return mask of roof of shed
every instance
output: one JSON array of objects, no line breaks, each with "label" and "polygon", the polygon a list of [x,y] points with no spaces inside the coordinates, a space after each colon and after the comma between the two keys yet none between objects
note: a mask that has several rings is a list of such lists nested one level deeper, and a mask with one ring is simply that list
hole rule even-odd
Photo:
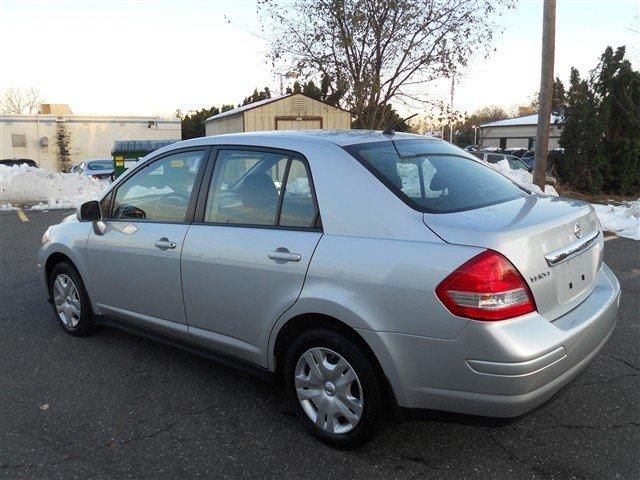
[{"label": "roof of shed", "polygon": [[[519,117],[497,121],[484,124],[480,125],[480,128],[487,127],[515,126],[528,126],[537,125],[538,121],[538,113],[535,114]],[[550,120],[552,124],[561,124],[562,122],[560,117],[552,114]]]},{"label": "roof of shed", "polygon": [[315,101],[326,104],[330,107],[349,113],[349,111],[337,106],[329,104],[321,100],[315,99],[304,94],[300,93],[290,93],[272,97],[267,99],[262,100],[238,107],[234,109],[226,111],[210,117],[205,120],[205,123],[212,121],[216,121],[221,119],[238,115],[246,111],[295,95],[300,95]]},{"label": "roof of shed", "polygon": [[253,109],[269,103],[274,102],[293,95],[294,94],[285,94],[283,95],[276,96],[255,102],[232,109],[207,118],[205,122],[207,122],[237,115],[242,113],[245,111]]}]

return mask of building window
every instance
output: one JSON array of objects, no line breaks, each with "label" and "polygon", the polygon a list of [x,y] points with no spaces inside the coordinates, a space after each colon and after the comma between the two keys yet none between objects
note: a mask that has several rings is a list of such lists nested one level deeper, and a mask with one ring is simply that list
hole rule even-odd
[{"label": "building window", "polygon": [[502,139],[501,137],[499,143],[500,149],[506,149],[506,147],[507,139],[503,137]]},{"label": "building window", "polygon": [[12,147],[26,147],[26,135],[22,134],[13,134],[11,135],[12,143]]},{"label": "building window", "polygon": [[528,148],[529,150],[533,149],[534,143],[534,139],[533,137],[529,137],[528,140]]}]

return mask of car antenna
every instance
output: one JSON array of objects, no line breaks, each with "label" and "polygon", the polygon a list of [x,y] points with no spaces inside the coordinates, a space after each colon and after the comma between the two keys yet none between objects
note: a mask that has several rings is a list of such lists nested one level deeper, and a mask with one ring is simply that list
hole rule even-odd
[{"label": "car antenna", "polygon": [[382,133],[388,135],[394,135],[395,133],[394,128],[404,123],[419,114],[417,113],[403,119],[384,129]]}]

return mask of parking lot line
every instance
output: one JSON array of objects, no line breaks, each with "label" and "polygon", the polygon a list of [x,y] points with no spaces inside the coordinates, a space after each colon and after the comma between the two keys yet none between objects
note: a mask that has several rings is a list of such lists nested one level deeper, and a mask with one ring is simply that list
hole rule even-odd
[{"label": "parking lot line", "polygon": [[618,236],[614,235],[610,236],[608,236],[604,237],[604,241],[608,241],[610,240],[619,238]]},{"label": "parking lot line", "polygon": [[27,216],[22,209],[18,209],[17,211],[18,217],[19,217],[21,221],[26,222],[30,221],[29,220]]}]

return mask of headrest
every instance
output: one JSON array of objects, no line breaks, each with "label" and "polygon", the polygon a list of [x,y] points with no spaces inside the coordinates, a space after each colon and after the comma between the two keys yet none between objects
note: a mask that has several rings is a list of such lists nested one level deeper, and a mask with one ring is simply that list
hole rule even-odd
[{"label": "headrest", "polygon": [[271,177],[265,173],[257,173],[248,176],[244,179],[238,190],[238,192],[242,199],[243,206],[250,207],[261,207],[275,205],[278,197],[277,190]]}]

